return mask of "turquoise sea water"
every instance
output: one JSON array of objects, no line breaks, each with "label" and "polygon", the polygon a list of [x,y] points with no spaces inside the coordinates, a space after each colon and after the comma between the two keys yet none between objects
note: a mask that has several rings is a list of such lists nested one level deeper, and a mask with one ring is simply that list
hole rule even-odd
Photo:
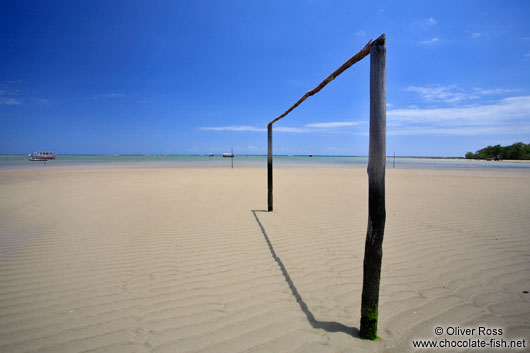
[{"label": "turquoise sea water", "polygon": [[[231,158],[224,158],[218,155],[212,157],[206,156],[149,155],[58,155],[56,160],[51,160],[46,163],[42,162],[28,161],[27,155],[0,155],[0,170],[13,169],[65,167],[114,168],[146,168],[210,167],[231,168]],[[430,168],[453,169],[507,169],[530,170],[530,162],[488,161],[482,161],[458,159],[419,158],[403,157],[396,157],[395,162],[396,168]],[[367,165],[368,158],[355,156],[274,156],[274,167],[361,167]],[[267,156],[256,156],[236,155],[233,162],[234,168],[257,167],[266,167]],[[387,157],[387,168],[393,168],[393,157]]]}]

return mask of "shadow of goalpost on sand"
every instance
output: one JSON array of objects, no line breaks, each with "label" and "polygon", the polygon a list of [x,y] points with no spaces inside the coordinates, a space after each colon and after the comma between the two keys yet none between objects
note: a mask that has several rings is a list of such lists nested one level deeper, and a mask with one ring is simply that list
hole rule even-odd
[{"label": "shadow of goalpost on sand", "polygon": [[358,329],[353,327],[349,327],[338,322],[319,321],[314,316],[301,296],[293,282],[283,263],[276,253],[264,227],[256,213],[266,213],[269,211],[263,210],[251,210],[252,213],[259,227],[273,258],[279,266],[283,276],[290,289],[293,296],[296,300],[311,326],[316,329],[321,329],[330,332],[342,332],[357,338],[360,338]]}]

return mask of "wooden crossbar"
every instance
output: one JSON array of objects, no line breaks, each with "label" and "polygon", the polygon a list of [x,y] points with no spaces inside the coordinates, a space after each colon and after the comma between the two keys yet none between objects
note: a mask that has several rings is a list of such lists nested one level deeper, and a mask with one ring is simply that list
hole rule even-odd
[{"label": "wooden crossbar", "polygon": [[282,114],[270,122],[269,125],[270,125],[283,118],[298,106],[305,100],[318,92],[329,83],[350,67],[361,60],[365,57],[370,54],[370,50],[372,46],[377,45],[385,45],[385,34],[383,34],[374,41],[370,40],[363,49],[354,55],[313,89],[309,91],[303,96],[293,105],[287,110]]}]

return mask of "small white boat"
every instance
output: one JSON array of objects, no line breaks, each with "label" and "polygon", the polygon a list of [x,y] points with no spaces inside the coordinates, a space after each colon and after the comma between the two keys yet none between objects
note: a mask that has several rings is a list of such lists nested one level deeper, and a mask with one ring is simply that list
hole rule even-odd
[{"label": "small white boat", "polygon": [[45,161],[56,158],[56,156],[55,152],[32,152],[34,153],[28,155],[28,160],[31,161]]}]

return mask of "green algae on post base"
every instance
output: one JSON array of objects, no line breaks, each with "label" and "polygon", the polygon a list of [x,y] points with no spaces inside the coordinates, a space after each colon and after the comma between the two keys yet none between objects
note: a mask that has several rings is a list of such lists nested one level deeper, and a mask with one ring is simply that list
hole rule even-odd
[{"label": "green algae on post base", "polygon": [[365,313],[363,313],[361,318],[360,337],[363,339],[376,340],[378,339],[377,335],[377,331],[378,313],[377,307],[373,306],[375,307],[370,307],[366,309]]}]

